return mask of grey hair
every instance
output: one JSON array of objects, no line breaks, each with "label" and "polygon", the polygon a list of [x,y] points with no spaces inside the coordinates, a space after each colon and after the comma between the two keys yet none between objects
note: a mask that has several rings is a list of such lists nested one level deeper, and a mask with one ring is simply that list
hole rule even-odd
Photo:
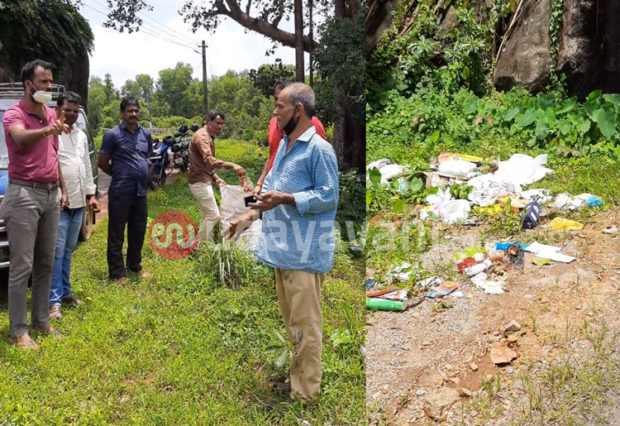
[{"label": "grey hair", "polygon": [[300,102],[304,107],[305,113],[309,119],[314,115],[315,107],[315,95],[313,89],[305,83],[297,82],[289,85],[285,88],[289,94],[289,98],[290,102],[295,105]]}]

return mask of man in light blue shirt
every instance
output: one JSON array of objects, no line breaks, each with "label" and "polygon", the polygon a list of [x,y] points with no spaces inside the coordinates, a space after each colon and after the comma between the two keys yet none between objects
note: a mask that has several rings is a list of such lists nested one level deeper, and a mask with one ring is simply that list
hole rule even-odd
[{"label": "man in light blue shirt", "polygon": [[320,289],[326,273],[332,268],[334,255],[334,224],[339,192],[337,159],[333,147],[317,134],[311,120],[314,112],[315,100],[314,93],[310,87],[302,83],[295,83],[288,86],[280,93],[274,112],[279,126],[287,135],[280,143],[273,167],[266,177],[263,186],[263,192],[257,196],[258,202],[250,205],[253,210],[231,222],[229,233],[231,237],[245,228],[262,214],[262,230],[254,254],[257,259],[274,268],[278,301],[288,336],[293,345],[290,376],[291,398],[296,396],[306,401],[317,398],[320,389],[321,371],[322,332],[320,306]]}]

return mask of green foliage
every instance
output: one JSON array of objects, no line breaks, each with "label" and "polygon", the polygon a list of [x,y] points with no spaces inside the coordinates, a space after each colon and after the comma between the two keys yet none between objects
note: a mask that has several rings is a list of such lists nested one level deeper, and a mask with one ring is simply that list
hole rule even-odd
[{"label": "green foliage", "polygon": [[249,71],[248,76],[254,86],[266,97],[272,97],[273,95],[275,84],[286,80],[291,81],[295,81],[295,67],[291,65],[283,65],[281,59],[275,59],[275,64],[265,64],[260,66],[255,70],[253,69]]},{"label": "green foliage", "polygon": [[418,5],[412,28],[404,35],[399,32],[400,19],[396,19],[394,25],[384,33],[382,42],[373,53],[368,63],[367,90],[368,100],[371,110],[379,110],[385,107],[394,92],[406,96],[415,93],[423,88],[436,87],[446,91],[454,92],[461,88],[465,88],[477,95],[484,95],[488,90],[485,76],[492,66],[492,59],[488,47],[493,38],[497,10],[493,9],[488,19],[480,24],[473,10],[465,4],[457,6],[458,25],[449,30],[441,28],[434,13],[434,1],[421,1]]},{"label": "green foliage", "polygon": [[59,69],[66,69],[76,57],[84,57],[91,51],[93,44],[93,34],[89,24],[77,11],[74,7],[66,1],[54,0],[44,2],[39,0],[21,0],[2,3],[0,9],[0,60],[7,65],[14,75],[18,77],[24,64],[36,58],[40,58],[49,61]]},{"label": "green foliage", "polygon": [[[514,150],[529,148],[553,148],[582,154],[608,155],[620,160],[620,97],[616,95],[604,95],[599,91],[592,92],[584,103],[579,103],[576,98],[565,98],[558,93],[530,95],[523,89],[514,89],[505,94],[493,92],[489,96],[480,98],[463,88],[452,95],[435,89],[425,89],[407,98],[396,94],[390,96],[390,102],[383,112],[368,116],[367,132],[368,162],[389,155],[393,162],[397,159],[404,160],[414,165],[419,165],[420,157],[428,159],[442,151],[457,150],[467,146],[467,152],[472,152],[487,140],[498,139],[512,140]],[[413,144],[419,146],[415,156],[411,154],[409,148]],[[498,155],[498,151],[491,147],[485,154]]]}]

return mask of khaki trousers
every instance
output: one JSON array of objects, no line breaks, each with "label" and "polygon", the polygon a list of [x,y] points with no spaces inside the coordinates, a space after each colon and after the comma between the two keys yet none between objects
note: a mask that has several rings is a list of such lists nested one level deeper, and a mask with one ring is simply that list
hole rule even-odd
[{"label": "khaki trousers", "polygon": [[320,388],[321,376],[322,324],[320,306],[320,298],[321,286],[325,278],[325,274],[318,274],[302,271],[283,270],[275,268],[276,287],[279,305],[283,318],[288,337],[293,345],[293,351],[290,370],[291,394],[306,400],[317,398]]},{"label": "khaki trousers", "polygon": [[197,238],[198,241],[204,241],[213,242],[213,230],[214,228],[220,220],[220,213],[216,201],[212,184],[200,183],[196,183],[194,184],[189,184],[190,190],[199,203],[201,212],[201,218]]}]

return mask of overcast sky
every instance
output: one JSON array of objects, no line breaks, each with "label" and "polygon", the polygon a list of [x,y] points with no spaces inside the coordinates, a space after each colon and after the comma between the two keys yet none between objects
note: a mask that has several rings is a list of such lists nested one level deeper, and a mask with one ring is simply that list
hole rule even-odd
[{"label": "overcast sky", "polygon": [[[154,7],[153,11],[140,13],[145,30],[130,34],[118,32],[112,29],[105,28],[101,25],[106,19],[102,12],[107,12],[106,0],[84,0],[80,12],[89,22],[94,34],[94,47],[90,62],[90,75],[103,77],[106,73],[110,73],[116,87],[120,88],[127,79],[134,79],[136,74],[149,74],[157,81],[159,71],[166,68],[174,68],[177,62],[189,63],[193,67],[194,77],[202,79],[202,62],[199,45],[204,38],[207,44],[207,69],[208,77],[224,75],[228,70],[240,71],[255,68],[262,64],[274,62],[276,58],[280,58],[284,64],[294,64],[294,48],[278,47],[275,53],[268,57],[264,54],[272,45],[269,39],[255,32],[244,31],[243,27],[229,18],[223,18],[215,34],[208,34],[203,28],[195,33],[191,32],[189,23],[185,24],[177,12],[184,3],[184,0],[148,0]],[[293,31],[293,21],[283,22],[279,26],[289,31]],[[181,46],[193,44],[193,48]]]}]

